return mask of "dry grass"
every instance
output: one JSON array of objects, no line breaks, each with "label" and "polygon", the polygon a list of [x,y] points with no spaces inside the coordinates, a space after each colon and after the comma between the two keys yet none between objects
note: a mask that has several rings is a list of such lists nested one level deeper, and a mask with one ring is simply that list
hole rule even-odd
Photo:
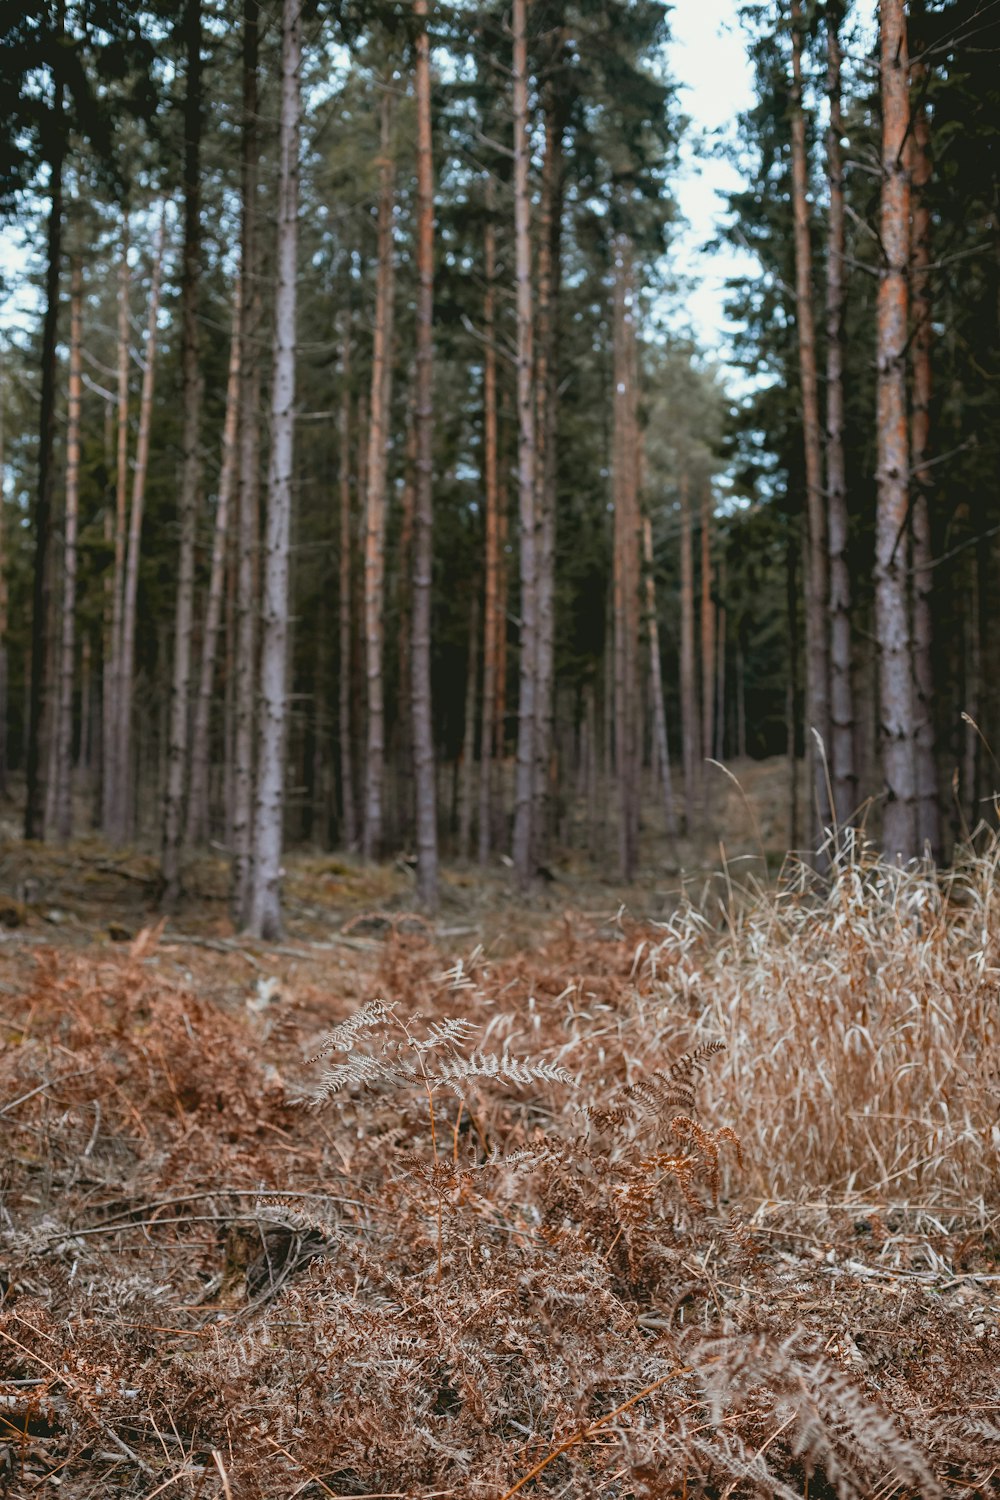
[{"label": "dry grass", "polygon": [[[281,1500],[295,1496],[558,1497],[993,1495],[1000,1480],[998,1161],[998,849],[994,846],[944,877],[882,867],[861,847],[846,854],[829,884],[793,867],[776,892],[739,891],[725,880],[660,923],[562,917],[539,943],[456,947],[416,924],[371,922],[334,947],[184,949],[149,931],[127,949],[41,950],[3,994],[0,1117],[7,1159],[1,1213],[0,1495],[179,1495]],[[325,1049],[329,1073],[305,1059]]]}]

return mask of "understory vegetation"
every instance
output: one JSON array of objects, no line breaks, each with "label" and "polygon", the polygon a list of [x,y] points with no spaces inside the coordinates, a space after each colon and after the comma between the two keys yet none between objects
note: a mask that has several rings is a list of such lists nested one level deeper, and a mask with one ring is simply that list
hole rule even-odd
[{"label": "understory vegetation", "polygon": [[854,845],[827,882],[795,864],[772,891],[720,881],[655,923],[629,914],[557,913],[532,944],[459,941],[414,919],[370,915],[323,939],[277,949],[175,938],[151,926],[120,947],[4,940],[0,1122],[4,1138],[0,1229],[0,1494],[397,1497],[940,1496],[994,1494],[1000,1470],[998,1116],[998,844],[966,855],[949,875],[891,868]]}]

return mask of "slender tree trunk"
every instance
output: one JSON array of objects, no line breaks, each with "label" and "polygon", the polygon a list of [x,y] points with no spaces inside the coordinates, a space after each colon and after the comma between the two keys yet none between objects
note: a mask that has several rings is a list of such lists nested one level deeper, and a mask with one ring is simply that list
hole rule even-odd
[{"label": "slender tree trunk", "polygon": [[277,261],[271,407],[271,449],[268,476],[262,626],[260,714],[249,929],[255,937],[277,940],[283,931],[280,897],[284,802],[284,763],[287,729],[289,563],[294,443],[295,361],[302,47],[302,0],[283,0],[282,29]]},{"label": "slender tree trunk", "polygon": [[71,839],[73,820],[73,766],[72,759],[77,563],[81,446],[83,274],[81,257],[74,255],[71,265],[69,370],[62,592],[60,626],[60,650],[55,738],[56,756],[56,782],[55,817],[57,838],[64,843]]},{"label": "slender tree trunk", "polygon": [[701,511],[701,609],[700,614],[702,701],[701,725],[702,733],[702,756],[709,759],[714,752],[715,652],[715,625],[712,583],[713,579],[712,548],[712,497],[710,481],[706,480],[702,490]]},{"label": "slender tree trunk", "polygon": [[680,540],[680,679],[682,748],[687,833],[691,833],[700,822],[700,736],[696,690],[693,544],[688,474],[684,473],[680,479],[679,490],[681,527]]},{"label": "slender tree trunk", "polygon": [[417,849],[417,881],[419,898],[424,908],[435,910],[438,898],[437,800],[431,690],[431,636],[433,509],[433,336],[434,194],[432,147],[430,47],[427,25],[428,0],[414,0],[414,13],[417,23],[415,90],[417,113],[417,145],[416,258],[417,280],[415,386],[416,467],[412,623],[412,693]]},{"label": "slender tree trunk", "polygon": [[930,124],[923,97],[927,67],[918,57],[910,72],[910,87],[915,96],[908,146],[912,196],[911,292],[913,301],[911,450],[912,514],[912,639],[914,682],[914,750],[916,762],[917,830],[918,850],[929,849],[932,857],[941,857],[941,835],[935,757],[933,709],[934,677],[932,662],[933,632],[931,602],[933,580],[930,517],[933,472],[930,466],[930,407],[932,387],[933,298],[931,279],[931,218],[927,197],[932,168]]},{"label": "slender tree trunk", "polygon": [[371,385],[366,507],[364,597],[367,725],[363,851],[368,860],[380,855],[383,839],[385,759],[384,613],[385,543],[387,499],[387,464],[391,407],[394,277],[393,223],[394,201],[394,165],[392,153],[393,96],[388,86],[381,98],[380,180],[378,218],[378,252]]},{"label": "slender tree trunk", "polygon": [[180,871],[189,729],[195,557],[201,478],[200,428],[203,385],[200,363],[198,309],[201,266],[201,183],[202,73],[201,0],[186,0],[184,21],[187,73],[185,104],[184,203],[184,243],[180,301],[182,332],[181,358],[183,423],[179,507],[180,536],[162,860],[163,902],[168,909],[176,905],[181,889]]},{"label": "slender tree trunk", "polygon": [[480,610],[479,593],[474,591],[471,603],[464,711],[464,726],[459,807],[459,854],[462,861],[469,858],[471,847],[475,775],[475,741],[478,671],[478,645]]},{"label": "slender tree trunk", "polygon": [[[41,391],[36,495],[33,518],[34,544],[31,637],[31,665],[26,766],[27,794],[25,817],[25,839],[40,839],[44,830],[45,791],[42,774],[47,754],[49,679],[48,640],[50,608],[50,553],[56,419],[57,343],[62,245],[64,140],[63,136],[64,92],[60,81],[54,86],[54,111],[57,121],[50,158],[49,210],[41,364]],[[63,32],[64,0],[58,0],[57,19],[59,35]]]},{"label": "slender tree trunk", "polygon": [[638,851],[638,695],[637,666],[638,624],[637,491],[634,345],[635,341],[631,246],[623,235],[614,245],[615,273],[613,320],[614,365],[613,378],[613,464],[614,537],[613,560],[615,765],[619,794],[619,853],[622,878],[627,881],[634,877]]},{"label": "slender tree trunk", "polygon": [[257,659],[259,488],[260,361],[258,347],[261,322],[260,258],[258,239],[258,185],[259,173],[258,92],[259,0],[244,0],[243,18],[242,143],[241,185],[240,360],[238,434],[238,503],[236,549],[236,623],[231,837],[232,853],[232,914],[241,929],[249,920],[254,789]]},{"label": "slender tree trunk", "polygon": [[103,677],[102,789],[101,796],[102,819],[105,832],[111,832],[112,818],[120,775],[120,716],[117,698],[120,676],[125,559],[128,517],[128,470],[130,273],[128,263],[129,221],[127,211],[123,218],[118,294],[117,361],[117,431],[113,573],[111,581],[110,617]]},{"label": "slender tree trunk", "polygon": [[[807,689],[807,727],[817,731],[826,745],[829,739],[827,600],[828,595],[826,522],[822,478],[822,464],[813,298],[804,107],[802,91],[802,68],[803,24],[801,0],[790,0],[792,27],[792,162],[796,284],[796,313],[802,404],[806,486],[806,574],[805,578]],[[812,840],[817,848],[830,815],[822,758],[811,733],[807,735],[807,756],[811,771],[813,811]]]},{"label": "slender tree trunk", "polygon": [[237,281],[235,297],[222,446],[222,453],[198,686],[194,709],[189,793],[188,797],[186,839],[189,845],[197,845],[207,838],[209,824],[210,734],[218,639],[222,612],[229,541],[231,500],[236,472],[241,340],[240,319],[242,299],[241,288]]},{"label": "slender tree trunk", "polygon": [[108,828],[109,837],[114,844],[126,843],[130,835],[133,817],[133,717],[136,616],[139,564],[150,442],[157,350],[157,330],[166,233],[166,210],[163,206],[152,262],[138,429],[132,488],[123,590],[121,643],[115,699],[118,717],[116,771]]},{"label": "slender tree trunk", "polygon": [[535,386],[536,412],[536,451],[535,476],[537,604],[534,807],[532,812],[533,864],[546,857],[552,825],[551,767],[554,743],[555,544],[556,538],[558,304],[561,284],[562,189],[563,124],[558,100],[551,85],[545,92],[545,145],[541,184],[536,315],[537,323]]},{"label": "slender tree trunk", "polygon": [[534,293],[531,258],[531,212],[528,175],[530,153],[527,70],[526,0],[512,0],[513,62],[514,199],[516,278],[519,534],[521,599],[518,730],[513,847],[513,859],[520,887],[525,890],[533,879],[533,831],[537,664],[537,569],[535,472],[536,444],[534,393],[533,310]]},{"label": "slender tree trunk", "polygon": [[344,334],[341,375],[342,383],[339,423],[339,591],[338,602],[339,682],[339,739],[344,841],[349,850],[356,850],[358,842],[358,823],[353,764],[353,728],[351,678],[353,628],[352,507],[351,503],[350,422],[351,397],[350,380],[350,330],[347,326]]},{"label": "slender tree trunk", "polygon": [[412,735],[412,714],[406,711],[412,700],[411,628],[412,580],[416,462],[416,438],[413,379],[406,425],[396,581],[396,614],[398,623],[397,702],[401,707],[396,716],[394,755],[396,775],[396,839],[402,842],[412,837],[414,818]]},{"label": "slender tree trunk", "polygon": [[496,231],[492,216],[494,208],[493,179],[487,178],[487,219],[484,241],[484,270],[486,285],[484,305],[484,403],[483,482],[485,497],[485,587],[482,722],[481,726],[478,842],[478,860],[483,866],[488,862],[491,845],[494,792],[494,749],[496,695],[500,638],[504,625],[499,609],[499,575],[500,571],[496,335]]},{"label": "slender tree trunk", "polygon": [[827,132],[827,172],[829,191],[827,229],[826,308],[826,449],[830,649],[830,757],[835,819],[840,828],[846,826],[856,814],[858,803],[858,781],[854,750],[854,710],[851,669],[851,582],[848,558],[848,519],[844,449],[844,333],[845,219],[842,149],[841,58],[839,30],[843,12],[842,0],[828,0],[826,11],[827,87],[830,114]]},{"label": "slender tree trunk", "polygon": [[917,797],[913,735],[914,709],[906,579],[905,531],[908,507],[908,436],[906,394],[906,356],[908,332],[909,182],[904,150],[909,126],[907,40],[903,0],[880,0],[880,22],[882,81],[882,178],[881,237],[883,253],[877,305],[877,407],[876,634],[880,647],[879,666],[882,760],[886,794],[882,841],[888,858],[908,860],[917,853],[916,801]]},{"label": "slender tree trunk", "polygon": [[498,480],[498,522],[497,655],[494,758],[495,762],[493,820],[494,844],[504,845],[507,837],[507,799],[505,774],[507,750],[508,632],[508,600],[510,581],[510,567],[507,557],[507,543],[510,526],[510,498],[503,465],[500,465]]},{"label": "slender tree trunk", "polygon": [[800,669],[798,566],[801,550],[801,539],[793,522],[791,526],[786,551],[786,615],[789,656],[786,692],[786,740],[789,777],[788,843],[789,850],[797,850],[800,845],[801,824],[797,749]]},{"label": "slender tree trunk", "polygon": [[9,794],[7,726],[9,677],[7,640],[9,620],[9,599],[7,579],[6,534],[3,485],[5,450],[6,381],[0,354],[0,798],[6,799]]},{"label": "slender tree trunk", "polygon": [[653,722],[656,750],[656,757],[662,784],[666,829],[671,838],[677,837],[677,822],[673,791],[662,677],[658,619],[655,592],[654,561],[651,520],[647,515],[643,522],[643,538],[647,626],[649,642],[651,679],[653,702]]},{"label": "slender tree trunk", "polygon": [[716,650],[715,681],[716,688],[715,707],[714,757],[721,762],[724,758],[726,733],[727,625],[727,612],[723,601],[726,581],[725,576],[725,558],[723,554],[718,565],[718,585],[719,601],[716,607],[716,626],[715,630]]}]

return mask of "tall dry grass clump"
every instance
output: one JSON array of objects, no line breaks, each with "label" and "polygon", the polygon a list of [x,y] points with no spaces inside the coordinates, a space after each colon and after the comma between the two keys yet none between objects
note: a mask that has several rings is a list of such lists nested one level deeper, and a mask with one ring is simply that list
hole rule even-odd
[{"label": "tall dry grass clump", "polygon": [[899,870],[881,861],[863,844],[850,843],[824,884],[800,865],[776,889],[739,902],[728,891],[710,934],[711,908],[682,907],[641,961],[666,1014],[698,1006],[691,1037],[720,1037],[727,1049],[711,1076],[712,1105],[721,1117],[738,1123],[753,1186],[764,1197],[787,1198],[816,1193],[920,1202],[947,1210],[967,1209],[996,1191],[1000,1148],[1000,1031],[999,844],[994,840],[983,854],[970,854],[947,876],[921,865]]}]

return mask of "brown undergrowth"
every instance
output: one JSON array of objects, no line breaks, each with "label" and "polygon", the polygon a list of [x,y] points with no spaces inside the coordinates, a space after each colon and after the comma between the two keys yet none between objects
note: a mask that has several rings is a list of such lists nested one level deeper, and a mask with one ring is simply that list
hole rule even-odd
[{"label": "brown undergrowth", "polygon": [[825,885],[799,870],[773,894],[723,893],[658,925],[564,918],[541,944],[497,958],[479,948],[448,958],[428,930],[388,928],[381,943],[273,979],[228,954],[171,948],[147,931],[125,953],[40,950],[2,1003],[0,1273],[0,1494],[236,1496],[560,1497],[993,1495],[1000,1479],[998,1152],[996,850],[941,879],[889,870],[855,849]]}]

